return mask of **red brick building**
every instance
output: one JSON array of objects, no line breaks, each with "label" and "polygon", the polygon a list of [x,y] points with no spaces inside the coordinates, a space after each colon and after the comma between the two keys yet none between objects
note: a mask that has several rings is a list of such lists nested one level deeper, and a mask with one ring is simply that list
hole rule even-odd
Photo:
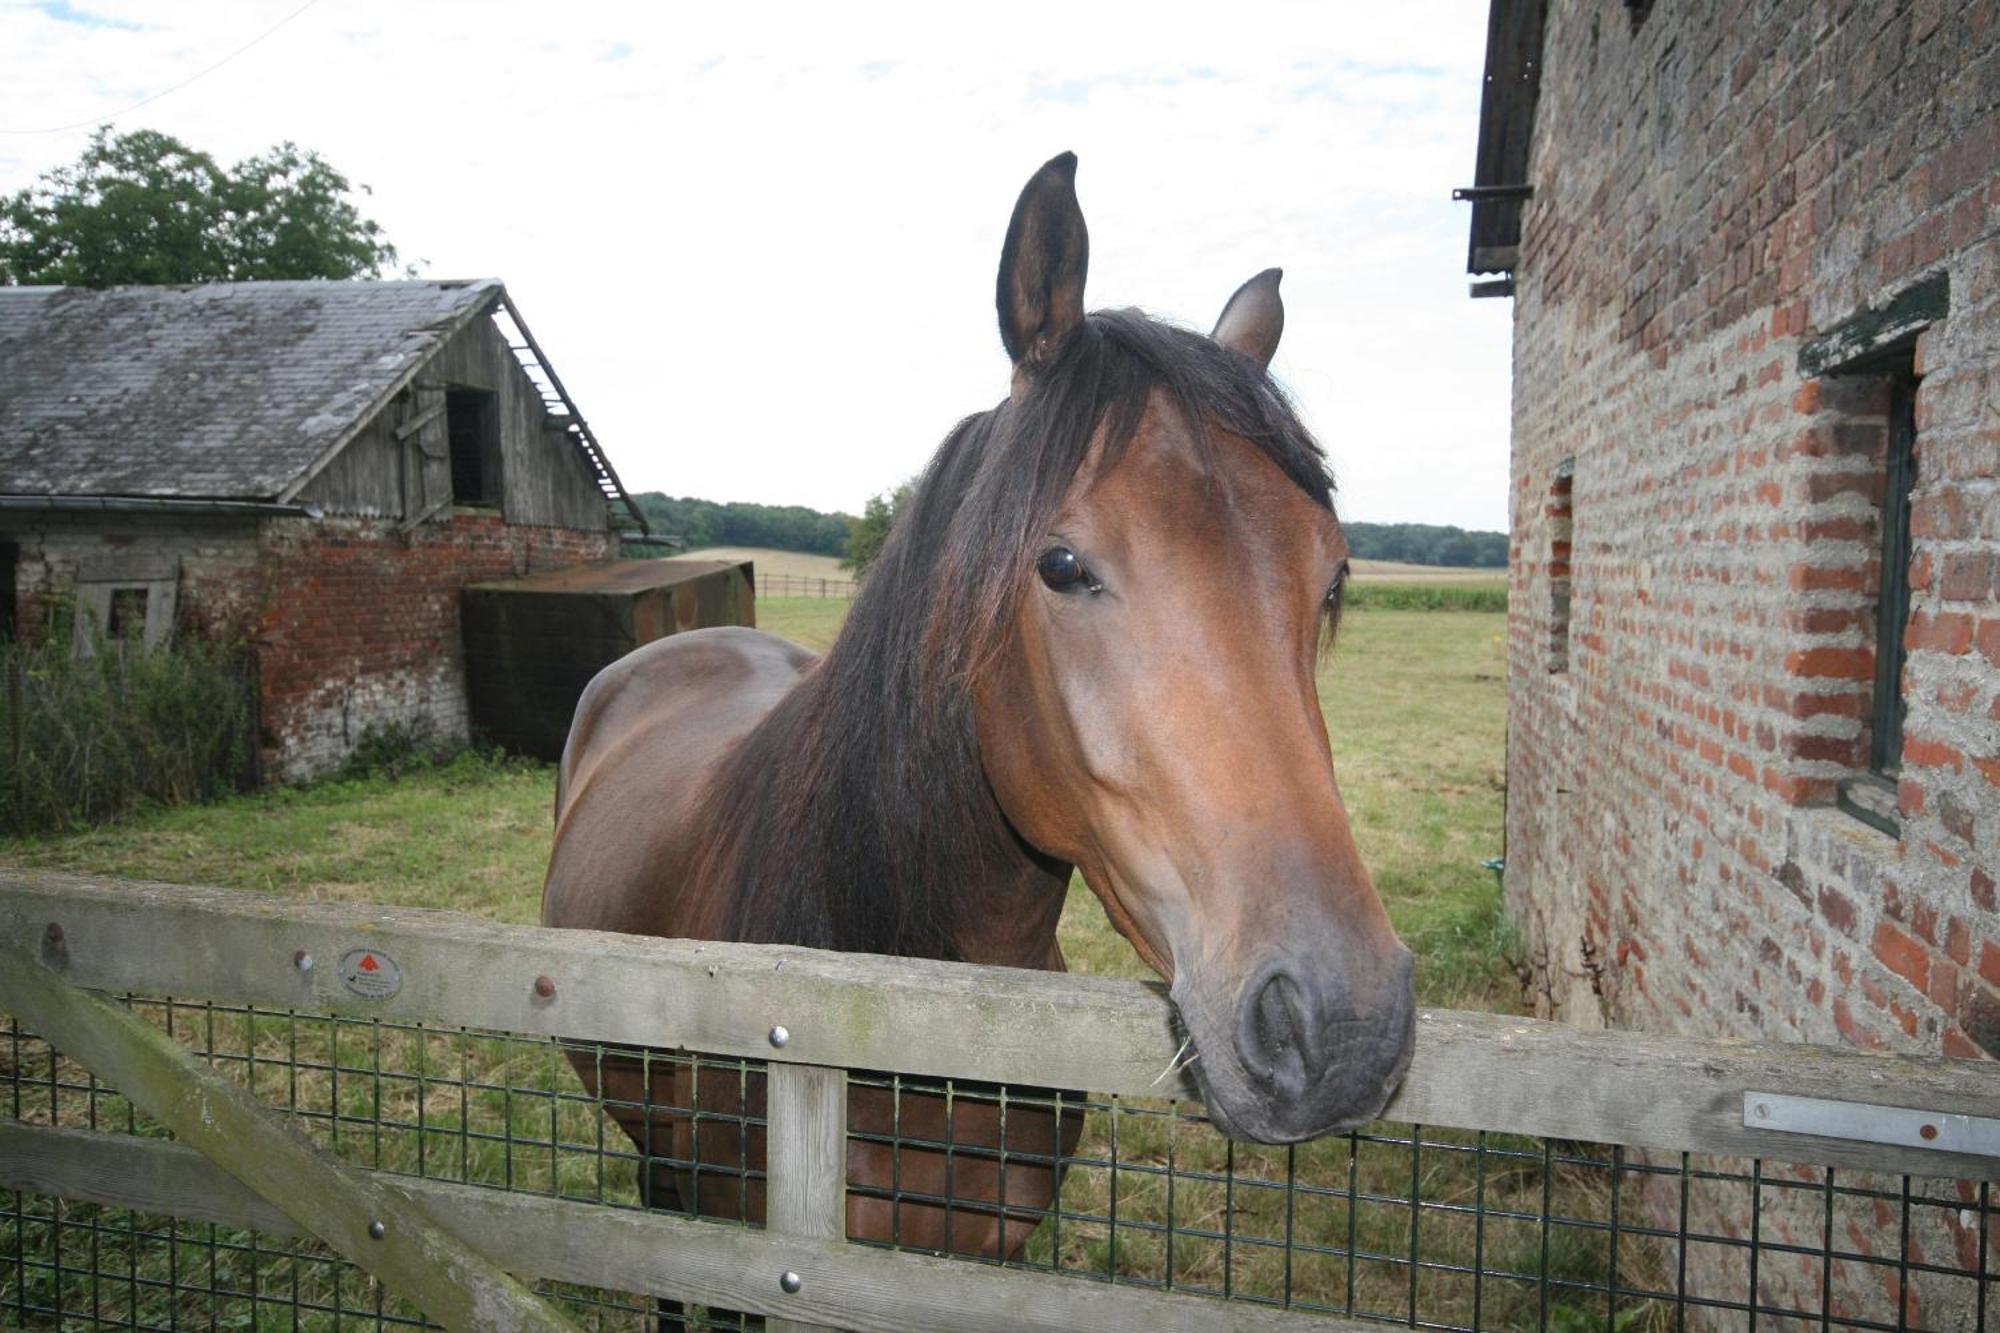
[{"label": "red brick building", "polygon": [[312,775],[342,761],[369,728],[416,727],[462,741],[469,726],[459,592],[466,584],[611,557],[618,548],[614,517],[645,526],[498,282],[481,282],[254,283],[99,291],[0,287],[0,631],[40,633],[60,605],[75,609],[74,623],[158,641],[179,630],[246,639],[257,650],[264,771],[286,779]]},{"label": "red brick building", "polygon": [[[1506,894],[1531,946],[1539,1009],[1575,1023],[1826,1042],[1981,1058],[2000,1057],[2000,27],[1992,0],[1822,4],[1783,0],[1627,4],[1494,0],[1473,212],[1474,293],[1515,299]],[[1972,1230],[1923,1243],[1974,1246]],[[1925,1313],[1950,1327],[1950,1297]]]}]

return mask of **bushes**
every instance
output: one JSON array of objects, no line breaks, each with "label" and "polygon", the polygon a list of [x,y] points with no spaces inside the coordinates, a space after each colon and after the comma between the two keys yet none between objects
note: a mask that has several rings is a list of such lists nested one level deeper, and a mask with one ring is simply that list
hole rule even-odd
[{"label": "bushes", "polygon": [[1360,610],[1399,610],[1505,612],[1507,608],[1507,587],[1503,582],[1473,583],[1379,582],[1360,576],[1352,580],[1343,591],[1344,608]]},{"label": "bushes", "polygon": [[177,804],[206,800],[230,790],[245,776],[254,743],[251,681],[243,655],[236,649],[192,640],[148,651],[135,642],[98,645],[90,657],[73,656],[69,635],[57,633],[40,643],[0,643],[0,830],[20,835],[118,819],[147,804]]}]

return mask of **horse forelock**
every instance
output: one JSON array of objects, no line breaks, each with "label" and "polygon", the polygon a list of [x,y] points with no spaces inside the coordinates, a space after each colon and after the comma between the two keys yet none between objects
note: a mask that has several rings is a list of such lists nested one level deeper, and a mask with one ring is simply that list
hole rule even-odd
[{"label": "horse forelock", "polygon": [[1203,337],[1127,310],[1094,313],[1054,363],[1037,372],[1021,396],[959,422],[938,450],[907,502],[826,658],[739,748],[717,781],[721,836],[711,864],[737,883],[737,938],[919,956],[951,957],[978,884],[992,879],[996,861],[1032,855],[1005,824],[981,769],[970,701],[982,673],[1007,644],[1034,561],[1059,510],[1093,455],[1099,472],[1113,468],[1139,435],[1149,405],[1160,395],[1181,414],[1208,467],[1218,466],[1211,431],[1224,429],[1252,443],[1319,504],[1331,510],[1332,485],[1323,454],[1260,365]]}]

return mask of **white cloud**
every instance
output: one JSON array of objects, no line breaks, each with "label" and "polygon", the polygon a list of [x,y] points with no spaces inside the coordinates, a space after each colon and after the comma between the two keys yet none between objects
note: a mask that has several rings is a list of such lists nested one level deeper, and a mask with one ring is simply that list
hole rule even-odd
[{"label": "white cloud", "polygon": [[[1093,232],[1092,304],[1136,304],[1205,328],[1236,283],[1271,263],[1287,268],[1288,332],[1276,364],[1333,456],[1351,517],[1505,526],[1508,336],[1507,304],[1465,299],[1465,210],[1448,195],[1471,171],[1486,7],[1467,2],[1364,7],[1242,1],[1228,6],[696,6],[323,0],[241,57],[120,123],[157,127],[230,160],[288,138],[315,148],[372,192],[367,209],[431,275],[504,277],[632,487],[848,509],[917,469],[953,421],[1001,396],[1007,375],[992,316],[992,274],[1012,198],[1035,165],[1066,147],[1080,153],[1079,191]],[[297,8],[297,0],[96,0],[56,17],[43,6],[0,6],[0,130],[62,123],[110,113],[212,64]],[[14,190],[77,153],[84,133],[0,137],[0,190]]]}]

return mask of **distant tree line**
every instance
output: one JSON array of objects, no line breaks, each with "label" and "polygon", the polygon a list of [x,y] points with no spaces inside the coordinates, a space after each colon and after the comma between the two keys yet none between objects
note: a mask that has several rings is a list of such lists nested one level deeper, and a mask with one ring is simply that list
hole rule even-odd
[{"label": "distant tree line", "polygon": [[670,497],[655,491],[633,496],[654,531],[684,538],[689,548],[716,546],[752,546],[844,557],[853,517],[840,513],[826,513],[801,506],[777,506],[747,502],[718,502],[692,497]]},{"label": "distant tree line", "polygon": [[[634,496],[655,530],[684,538],[689,548],[712,546],[754,546],[844,557],[854,571],[863,573],[878,552],[899,509],[907,501],[914,482],[870,498],[863,516],[827,513],[800,506],[775,506],[745,502],[722,503],[691,497],[670,497],[655,491]],[[1353,557],[1439,566],[1505,568],[1509,542],[1505,533],[1466,530],[1446,525],[1349,522],[1343,524]]]},{"label": "distant tree line", "polygon": [[1505,532],[1467,531],[1455,526],[1419,524],[1382,524],[1348,521],[1342,524],[1353,557],[1439,566],[1501,568],[1507,565],[1508,541]]}]

